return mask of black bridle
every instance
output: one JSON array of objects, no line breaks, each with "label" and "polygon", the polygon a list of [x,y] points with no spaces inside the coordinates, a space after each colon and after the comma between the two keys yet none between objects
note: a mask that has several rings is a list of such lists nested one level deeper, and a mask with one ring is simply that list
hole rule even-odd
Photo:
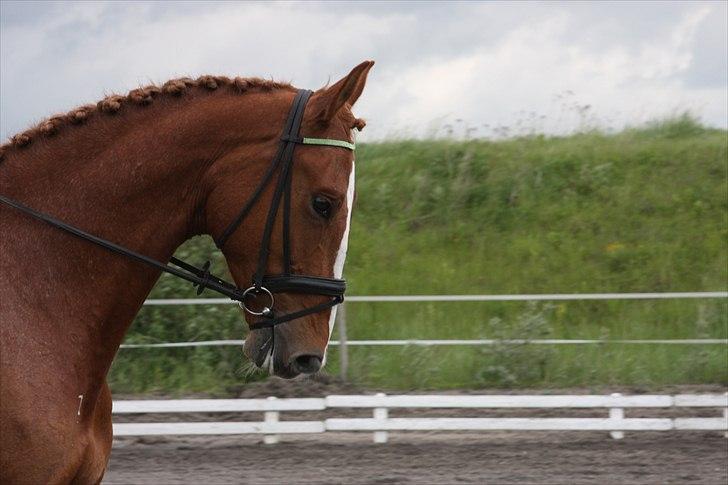
[{"label": "black bridle", "polygon": [[[295,147],[300,144],[331,146],[354,150],[354,144],[344,140],[308,138],[301,137],[300,130],[306,105],[313,91],[299,89],[292,105],[280,141],[277,153],[253,194],[234,219],[215,242],[221,250],[257,202],[277,171],[278,177],[264,227],[258,259],[258,264],[250,287],[243,289],[209,273],[209,260],[200,269],[174,257],[170,259],[171,266],[65,223],[47,214],[39,212],[16,201],[0,195],[0,202],[82,239],[190,282],[196,287],[198,296],[206,287],[239,302],[240,307],[251,314],[265,319],[250,325],[251,330],[272,327],[311,314],[323,311],[343,302],[346,288],[345,280],[317,276],[297,275],[292,273],[290,234],[291,196],[291,186]],[[274,312],[274,294],[285,292],[319,295],[329,297],[329,301],[294,312],[277,316]],[[283,203],[283,274],[266,276],[273,226],[282,201]],[[246,303],[247,298],[264,295],[271,301],[259,311],[251,310]]]}]

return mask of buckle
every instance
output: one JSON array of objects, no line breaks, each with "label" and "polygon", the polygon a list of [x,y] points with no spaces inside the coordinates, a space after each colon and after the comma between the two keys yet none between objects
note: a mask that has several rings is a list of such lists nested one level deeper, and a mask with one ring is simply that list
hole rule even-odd
[{"label": "buckle", "polygon": [[281,136],[280,140],[287,143],[293,143],[302,144],[303,142],[303,138],[299,136],[284,135],[282,136]]},{"label": "buckle", "polygon": [[202,281],[198,283],[193,283],[193,287],[197,287],[196,295],[201,295],[212,279],[211,274],[209,270],[211,264],[209,260],[204,263],[201,269],[203,273],[199,276],[202,278]]}]

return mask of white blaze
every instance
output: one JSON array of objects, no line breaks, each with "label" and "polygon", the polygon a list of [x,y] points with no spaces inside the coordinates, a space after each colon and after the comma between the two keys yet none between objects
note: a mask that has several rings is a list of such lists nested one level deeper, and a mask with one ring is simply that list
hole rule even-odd
[{"label": "white blaze", "polygon": [[[352,210],[355,186],[355,163],[352,161],[352,168],[350,173],[346,196],[347,208],[347,214],[345,230],[343,234],[334,264],[334,278],[340,279],[342,277],[344,265],[347,253],[348,243],[351,221]],[[332,307],[329,322],[329,340],[333,330],[336,315],[337,307]]]}]

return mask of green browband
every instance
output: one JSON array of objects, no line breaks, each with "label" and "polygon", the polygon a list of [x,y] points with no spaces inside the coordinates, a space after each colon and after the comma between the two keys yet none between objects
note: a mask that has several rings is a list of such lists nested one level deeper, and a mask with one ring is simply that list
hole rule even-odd
[{"label": "green browband", "polygon": [[355,149],[355,144],[346,141],[334,139],[305,138],[301,139],[303,144],[314,145],[321,145],[339,147],[348,149],[354,151]]}]

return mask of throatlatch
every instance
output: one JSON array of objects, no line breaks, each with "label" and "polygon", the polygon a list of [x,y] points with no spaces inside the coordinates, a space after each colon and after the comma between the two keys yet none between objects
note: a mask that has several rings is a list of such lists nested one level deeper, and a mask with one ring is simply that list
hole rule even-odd
[{"label": "throatlatch", "polygon": [[[272,327],[311,314],[323,311],[343,302],[346,288],[345,280],[315,276],[292,274],[291,246],[290,241],[291,187],[295,147],[300,144],[324,146],[354,150],[354,144],[343,140],[300,137],[300,129],[306,105],[313,91],[309,90],[299,90],[294,100],[281,137],[277,153],[253,194],[216,242],[220,250],[250,212],[278,170],[278,177],[263,232],[256,271],[252,278],[252,285],[245,290],[209,273],[209,260],[200,268],[173,257],[169,260],[174,267],[94,235],[1,195],[0,202],[68,233],[119,254],[190,282],[196,287],[199,295],[206,287],[239,302],[240,307],[250,314],[265,318],[249,326],[252,330]],[[326,302],[294,312],[277,316],[274,311],[274,294],[284,292],[311,294],[331,297]],[[278,275],[266,275],[272,231],[281,202],[283,202],[283,273]],[[252,310],[246,304],[246,298],[264,294],[271,302],[259,311]]]}]

